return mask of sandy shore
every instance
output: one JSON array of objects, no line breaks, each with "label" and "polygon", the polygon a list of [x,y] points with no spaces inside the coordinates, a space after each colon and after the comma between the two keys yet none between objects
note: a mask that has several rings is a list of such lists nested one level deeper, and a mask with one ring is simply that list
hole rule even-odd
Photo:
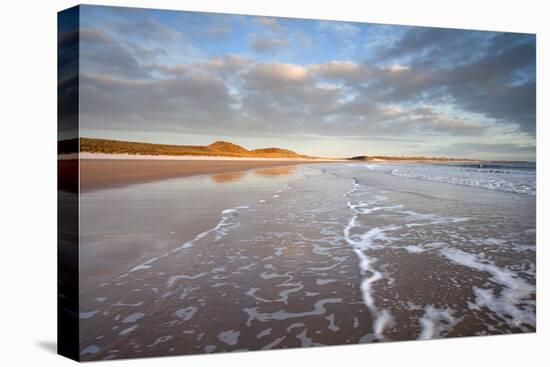
[{"label": "sandy shore", "polygon": [[98,159],[105,160],[167,160],[185,161],[192,160],[209,161],[213,160],[232,161],[292,161],[298,162],[306,161],[341,161],[341,159],[331,158],[279,158],[257,157],[242,157],[226,156],[204,155],[148,155],[142,154],[138,155],[124,154],[112,154],[98,153],[82,152],[78,154],[63,154],[58,156],[59,160],[68,159],[74,159],[79,158],[82,160],[94,160]]},{"label": "sandy shore", "polygon": [[[441,161],[385,161],[381,160],[365,161],[332,160],[324,159],[315,160],[297,159],[272,159],[217,157],[200,156],[196,157],[173,157],[164,160],[164,156],[147,156],[136,158],[126,155],[89,154],[80,157],[80,186],[81,192],[88,192],[108,188],[125,186],[131,184],[142,183],[171,178],[208,174],[233,173],[256,169],[307,164],[330,163],[400,163],[450,163]],[[58,156],[59,182],[60,189],[72,192],[76,191],[77,184],[75,172],[78,165],[78,161],[75,156],[69,155]]]},{"label": "sandy shore", "polygon": [[[172,160],[120,160],[86,159],[80,161],[80,186],[81,192],[85,192],[114,187],[124,186],[129,184],[142,183],[170,178],[183,177],[196,175],[226,173],[281,166],[287,166],[301,164],[326,163],[326,161],[296,160]],[[64,161],[59,161],[62,166]]]},{"label": "sandy shore", "polygon": [[321,170],[314,166],[283,166],[189,177],[87,193],[80,196],[79,301],[80,352],[82,360],[89,360],[321,346],[433,338],[532,332],[536,328],[535,197],[476,187],[393,176],[353,164],[327,165]]}]

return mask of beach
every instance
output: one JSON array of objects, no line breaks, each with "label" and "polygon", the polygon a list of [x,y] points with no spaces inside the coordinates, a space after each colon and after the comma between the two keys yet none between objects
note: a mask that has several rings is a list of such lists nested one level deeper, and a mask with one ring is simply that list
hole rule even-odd
[{"label": "beach", "polygon": [[[238,172],[254,169],[285,166],[301,164],[312,164],[326,162],[319,160],[283,159],[239,159],[207,157],[185,157],[185,159],[165,159],[161,157],[156,159],[80,159],[80,188],[82,192],[132,184],[179,177],[184,177],[196,175]],[[75,161],[67,160],[59,163],[68,165]]]},{"label": "beach", "polygon": [[[81,196],[80,298],[81,356],[83,360],[317,346],[524,332],[535,331],[535,194],[510,190],[515,181],[520,189],[529,186],[531,172],[502,174],[502,184],[490,188],[479,176],[494,184],[493,172],[470,172],[470,167],[411,165],[377,165],[361,163],[328,163],[265,168],[166,179],[88,191]],[[465,182],[460,174],[475,178]],[[445,183],[434,172],[449,178]]]},{"label": "beach", "polygon": [[296,18],[83,5],[58,12],[57,165],[58,353],[73,360],[85,361],[349,345],[537,332],[537,190],[537,37],[533,33],[471,30]]}]

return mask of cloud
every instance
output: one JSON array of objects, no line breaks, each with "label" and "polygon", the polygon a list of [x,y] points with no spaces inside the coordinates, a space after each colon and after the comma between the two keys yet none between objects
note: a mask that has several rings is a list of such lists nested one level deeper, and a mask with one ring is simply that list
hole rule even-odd
[{"label": "cloud", "polygon": [[348,37],[350,36],[354,36],[359,33],[360,29],[358,26],[352,24],[347,22],[335,21],[319,21],[317,24],[320,29],[327,30],[334,32],[339,35]]},{"label": "cloud", "polygon": [[[534,78],[535,56],[535,44],[531,42],[523,43],[509,44],[503,49],[498,49],[492,45],[492,50],[475,62],[450,70],[447,75],[448,90],[455,100],[456,104],[467,110],[473,111],[502,122],[517,125],[520,131],[535,135],[536,121],[536,86]],[[498,43],[501,41],[498,36],[493,42]],[[524,81],[517,77],[523,74]]]},{"label": "cloud", "polygon": [[280,32],[280,31],[284,30],[284,28],[279,22],[277,19],[268,17],[257,17],[253,20],[257,23],[262,25],[266,27],[270,30],[274,32]]},{"label": "cloud", "polygon": [[424,106],[408,112],[406,117],[405,124],[414,123],[418,130],[436,133],[450,134],[456,136],[477,136],[481,135],[485,132],[486,127],[466,120],[447,116],[444,114],[435,110],[430,106]]},{"label": "cloud", "polygon": [[85,72],[112,75],[118,75],[127,78],[144,78],[148,77],[151,71],[151,66],[145,64],[140,61],[140,57],[152,61],[155,57],[155,51],[147,52],[142,48],[134,44],[126,44],[119,41],[105,32],[94,28],[80,28],[80,51],[81,69]]},{"label": "cloud", "polygon": [[79,34],[76,22],[73,21],[78,18],[78,14],[73,11],[69,13],[66,12],[59,16],[65,17],[61,23],[60,33],[58,35],[58,81],[57,85],[58,101],[58,132],[60,137],[65,138],[73,138],[77,136],[78,113],[79,69]]},{"label": "cloud", "polygon": [[277,19],[268,17],[256,17],[252,19],[254,23],[259,24],[264,28],[261,32],[254,33],[249,36],[249,47],[255,52],[261,54],[275,53],[289,44],[288,40],[290,36],[286,31],[286,28],[282,26]]},{"label": "cloud", "polygon": [[185,74],[175,77],[152,81],[136,81],[120,79],[110,77],[88,76],[81,75],[81,90],[80,94],[81,108],[81,124],[87,128],[144,131],[165,131],[180,132],[215,131],[231,128],[232,112],[230,106],[237,101],[229,93],[226,85],[218,77],[202,74]]},{"label": "cloud", "polygon": [[[103,127],[149,129],[145,125],[155,120],[155,126],[170,131],[191,131],[208,133],[231,128],[235,134],[277,134],[278,132],[335,136],[399,136],[414,135],[479,136],[485,134],[487,126],[471,120],[449,116],[429,105],[420,106],[403,104],[390,93],[377,92],[377,83],[399,85],[407,90],[423,83],[423,78],[414,77],[413,71],[405,68],[384,69],[338,60],[304,66],[296,64],[276,62],[260,62],[237,54],[163,68],[164,77],[144,82],[112,78],[84,78],[82,97],[87,108],[82,111],[91,121],[100,114]],[[372,83],[365,88],[362,84],[366,79]],[[327,83],[333,79],[337,84]]]},{"label": "cloud", "polygon": [[227,79],[238,76],[241,73],[251,64],[251,60],[241,55],[226,55],[219,57],[215,57],[208,59],[204,59],[190,63],[183,63],[170,66],[158,66],[158,71],[168,77],[178,76],[186,74],[199,73],[211,73]]},{"label": "cloud", "polygon": [[233,30],[231,26],[227,24],[221,24],[219,25],[215,25],[208,28],[207,28],[206,32],[208,35],[216,38],[220,38],[225,37],[230,34]]},{"label": "cloud", "polygon": [[122,20],[113,21],[110,27],[116,34],[125,36],[127,38],[138,38],[143,41],[147,42],[152,41],[163,44],[181,41],[183,35],[174,29],[163,24],[152,17],[147,15],[147,12],[140,9],[135,9],[136,17],[127,17]]},{"label": "cloud", "polygon": [[283,39],[279,39],[275,38],[274,39],[262,38],[253,38],[250,43],[250,48],[256,52],[262,54],[272,53],[276,51],[287,44],[287,41]]},{"label": "cloud", "polygon": [[383,99],[397,101],[415,100],[422,99],[426,102],[435,103],[444,99],[460,109],[477,113],[504,124],[515,125],[518,130],[535,136],[535,126],[536,88],[534,79],[536,54],[534,36],[522,34],[481,32],[428,28],[411,28],[400,40],[380,52],[377,56],[376,62],[400,59],[408,62],[408,69],[395,75],[380,74],[380,79],[370,90]]},{"label": "cloud", "polygon": [[[486,127],[463,119],[449,117],[429,106],[400,106],[375,99],[367,92],[355,84],[363,78],[381,75],[371,74],[367,66],[345,61],[333,60],[323,64],[301,65],[274,61],[260,62],[242,56],[229,55],[221,57],[163,68],[163,77],[150,80],[135,80],[87,75],[82,81],[83,120],[85,125],[103,129],[133,129],[145,131],[153,128],[165,131],[205,133],[224,131],[239,135],[276,135],[287,134],[353,137],[359,139],[369,136],[392,136],[448,134],[459,136],[470,136],[483,134]],[[377,73],[393,73],[377,68]],[[337,82],[331,84],[326,80],[333,80]]]},{"label": "cloud", "polygon": [[[254,18],[264,29],[264,34],[244,32],[240,46],[233,55],[224,40],[211,37],[208,46],[200,49],[203,53],[188,57],[187,44],[180,32],[161,33],[159,40],[144,32],[133,38],[118,34],[108,27],[104,29],[84,27],[81,39],[82,53],[81,84],[82,126],[87,130],[153,131],[246,136],[308,136],[363,140],[367,138],[427,140],[492,138],[489,133],[506,131],[526,141],[535,134],[535,44],[533,36],[525,35],[400,27],[386,43],[376,40],[368,56],[363,59],[334,56],[331,47],[346,44],[375,28],[362,28],[357,24],[341,22],[319,22],[315,32],[303,33],[315,42],[319,27],[341,36],[340,42],[318,48],[313,44],[309,53],[300,53],[295,36],[308,28],[291,28],[289,21],[284,28],[278,20],[271,18]],[[215,22],[205,22],[202,34],[214,28]],[[284,55],[276,53],[284,47]],[[250,48],[257,53],[250,57]]]},{"label": "cloud", "polygon": [[528,145],[508,144],[493,144],[471,143],[458,143],[451,145],[451,148],[466,152],[481,153],[495,153],[526,152],[535,152],[535,146]]},{"label": "cloud", "polygon": [[517,159],[533,159],[536,153],[536,149],[535,145],[528,145],[505,143],[492,143],[457,143],[446,146],[430,151],[431,154],[462,156],[469,156],[473,157],[488,156],[499,159],[512,156],[517,157]]},{"label": "cloud", "polygon": [[319,77],[331,80],[348,80],[352,79],[359,80],[366,77],[366,68],[353,62],[345,60],[333,60],[320,64],[312,65],[308,68],[312,72],[318,74]]},{"label": "cloud", "polygon": [[[61,69],[60,92],[67,101],[73,89],[80,92],[82,130],[96,136],[131,137],[137,130],[143,136],[176,138],[177,133],[243,138],[252,141],[309,141],[308,146],[314,146],[320,139],[342,151],[350,149],[360,152],[363,146],[397,154],[426,154],[435,147],[441,147],[440,155],[446,155],[452,148],[464,155],[493,157],[534,156],[536,95],[535,35],[370,24],[225,15],[187,12],[182,13],[103,7],[84,7],[80,19],[83,30],[80,44],[81,58],[78,84],[70,63]],[[75,116],[78,111],[59,107],[62,115]],[[70,43],[62,41],[61,52],[70,52]],[[489,146],[473,145],[486,142]]]},{"label": "cloud", "polygon": [[253,63],[253,65],[245,75],[244,78],[247,82],[249,87],[256,89],[259,91],[269,91],[273,89],[278,91],[295,83],[299,83],[305,81],[307,77],[307,69],[299,65],[278,62]]},{"label": "cloud", "polygon": [[411,69],[410,68],[410,66],[397,64],[393,64],[388,67],[385,69],[391,72],[398,72]]},{"label": "cloud", "polygon": [[381,44],[376,53],[376,61],[392,61],[400,59],[408,60],[416,65],[418,65],[428,62],[432,65],[436,64],[440,66],[445,64],[454,63],[461,63],[473,60],[482,52],[492,34],[489,32],[439,28],[417,27],[409,27],[407,31],[399,38],[392,43]]}]

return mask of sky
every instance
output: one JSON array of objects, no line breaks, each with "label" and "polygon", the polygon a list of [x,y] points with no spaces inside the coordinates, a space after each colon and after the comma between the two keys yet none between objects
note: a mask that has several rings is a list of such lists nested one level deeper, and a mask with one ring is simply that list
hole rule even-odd
[{"label": "sky", "polygon": [[251,149],[276,146],[315,156],[344,157],[363,155],[440,156],[488,159],[535,160],[536,38],[531,34],[508,33],[346,22],[93,6],[80,6],[80,136],[184,145],[206,145],[218,140],[227,140]]}]

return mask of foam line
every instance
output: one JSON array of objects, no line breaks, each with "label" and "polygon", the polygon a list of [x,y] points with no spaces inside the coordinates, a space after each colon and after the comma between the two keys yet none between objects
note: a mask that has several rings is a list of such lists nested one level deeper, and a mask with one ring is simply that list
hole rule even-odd
[{"label": "foam line", "polygon": [[486,307],[497,314],[507,322],[510,326],[521,328],[526,325],[532,327],[536,327],[536,318],[531,299],[536,290],[535,286],[527,282],[509,269],[499,267],[492,262],[486,259],[481,259],[474,254],[462,251],[457,249],[447,248],[440,250],[441,255],[455,263],[464,266],[483,272],[488,272],[491,276],[490,280],[504,287],[498,296],[492,290],[476,287],[472,288],[476,297],[476,302],[474,308]]},{"label": "foam line", "polygon": [[197,241],[198,241],[212,233],[216,233],[216,241],[219,240],[228,234],[230,230],[236,228],[240,225],[238,221],[230,222],[237,215],[239,210],[248,209],[249,205],[245,205],[227,209],[226,209],[221,212],[221,218],[216,226],[197,235],[192,240],[188,241],[164,254],[151,258],[130,269],[127,273],[122,274],[117,278],[123,278],[127,276],[131,273],[137,271],[151,268],[153,263],[162,258],[179,251],[193,247]]},{"label": "foam line", "polygon": [[[357,205],[352,203],[351,199],[357,191],[361,190],[361,186],[357,180],[353,178],[353,189],[343,195],[348,199],[347,204],[350,209],[353,210],[353,215],[348,224],[344,229],[344,237],[347,243],[351,246],[358,258],[361,273],[364,277],[360,285],[363,301],[373,316],[374,322],[373,328],[376,338],[380,339],[384,339],[383,332],[392,322],[392,317],[388,310],[379,310],[374,301],[374,297],[372,284],[383,278],[382,273],[376,270],[373,266],[375,260],[367,255],[367,251],[374,247],[373,240],[386,239],[384,232],[398,229],[398,226],[390,226],[383,228],[373,228],[358,236],[352,234],[352,229],[358,227],[358,219],[360,214],[365,211],[366,204]],[[377,202],[383,200],[383,197],[377,196],[371,203]]]}]

